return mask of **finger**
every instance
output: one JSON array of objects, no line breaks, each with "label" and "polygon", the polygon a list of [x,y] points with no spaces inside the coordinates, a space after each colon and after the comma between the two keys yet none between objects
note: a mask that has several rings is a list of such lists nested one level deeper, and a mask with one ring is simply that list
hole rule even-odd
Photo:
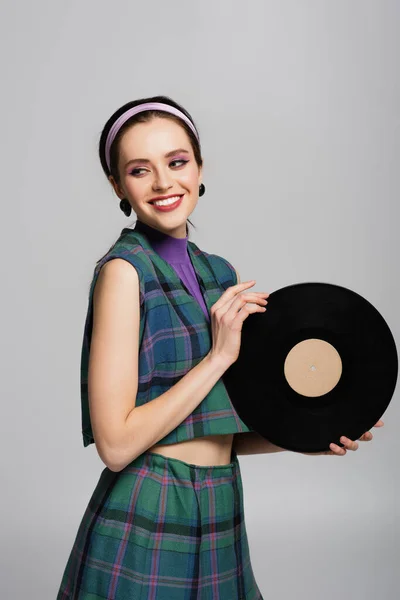
[{"label": "finger", "polygon": [[225,311],[221,308],[218,312],[218,316],[224,318],[226,323],[231,324],[239,313],[242,313],[244,309],[246,309],[245,313],[241,315],[245,318],[252,312],[265,312],[265,306],[269,302],[263,298],[261,298],[256,296],[249,299],[248,294],[241,293],[236,296],[236,298],[231,301],[230,305]]},{"label": "finger", "polygon": [[236,322],[240,329],[243,321],[250,313],[257,312],[265,312],[268,301],[263,298],[256,296],[250,298],[248,294],[241,293],[236,295],[236,297],[218,310],[217,317],[219,319],[224,319],[226,324],[231,325],[239,313],[243,313],[241,321]]},{"label": "finger", "polygon": [[265,306],[268,304],[268,300],[264,298],[254,294],[248,293],[242,293],[237,295],[235,299],[231,301],[230,309],[231,308],[236,311],[239,310],[247,303],[251,304],[252,303]]},{"label": "finger", "polygon": [[332,443],[331,442],[330,447],[333,453],[337,455],[342,456],[346,454],[346,449],[344,448],[342,448],[334,443]]},{"label": "finger", "polygon": [[357,450],[359,446],[357,442],[350,439],[344,436],[343,435],[340,439],[341,443],[346,447],[346,449],[353,451]]},{"label": "finger", "polygon": [[248,304],[248,303],[243,305],[243,307],[235,315],[232,320],[232,322],[234,321],[240,326],[249,315],[256,312],[266,312],[266,306],[261,306],[254,304]]},{"label": "finger", "polygon": [[246,300],[248,302],[254,301],[258,302],[259,301],[263,301],[267,302],[266,298],[270,295],[266,294],[257,292],[242,292],[235,297],[238,298],[242,298]]},{"label": "finger", "polygon": [[256,281],[252,280],[248,281],[228,287],[218,300],[213,304],[212,309],[216,310],[222,307],[228,302],[230,306],[230,301],[239,293],[255,285]]},{"label": "finger", "polygon": [[229,287],[211,307],[211,312],[214,313],[218,311],[218,315],[221,316],[225,314],[230,308],[232,303],[238,295],[240,297],[241,293],[251,287],[255,285],[255,280],[249,281],[234,285]]},{"label": "finger", "polygon": [[369,431],[367,432],[366,432],[358,439],[361,441],[369,441],[373,438],[373,434]]},{"label": "finger", "polygon": [[375,427],[382,427],[384,424],[383,420],[380,419],[374,426]]}]

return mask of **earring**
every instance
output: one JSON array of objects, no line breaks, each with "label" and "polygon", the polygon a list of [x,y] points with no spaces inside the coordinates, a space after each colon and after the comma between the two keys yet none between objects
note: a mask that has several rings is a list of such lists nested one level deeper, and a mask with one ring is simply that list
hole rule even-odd
[{"label": "earring", "polygon": [[119,205],[121,210],[122,210],[127,217],[129,217],[131,213],[132,209],[132,208],[129,202],[126,198],[125,198],[121,200]]},{"label": "earring", "polygon": [[201,183],[199,187],[199,196],[203,196],[205,192],[205,187],[203,183]]}]

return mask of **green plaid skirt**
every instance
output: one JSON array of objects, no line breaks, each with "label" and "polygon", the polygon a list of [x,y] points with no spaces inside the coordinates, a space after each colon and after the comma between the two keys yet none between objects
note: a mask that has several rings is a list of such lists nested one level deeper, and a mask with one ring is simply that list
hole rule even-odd
[{"label": "green plaid skirt", "polygon": [[56,600],[263,600],[252,570],[244,516],[243,493],[239,462],[236,453],[232,450],[232,462],[226,465],[202,466],[188,463],[148,451],[143,453],[118,473],[107,468],[103,470],[82,519],[64,571]]}]

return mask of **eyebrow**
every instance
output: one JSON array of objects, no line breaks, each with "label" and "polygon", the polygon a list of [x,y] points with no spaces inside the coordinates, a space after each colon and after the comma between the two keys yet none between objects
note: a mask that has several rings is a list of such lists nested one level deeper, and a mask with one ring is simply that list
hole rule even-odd
[{"label": "eyebrow", "polygon": [[[182,148],[178,148],[171,151],[170,151],[163,156],[167,158],[178,153],[184,153],[189,154],[188,150]],[[136,158],[138,159],[133,159],[128,161],[125,165],[124,168],[125,168],[129,165],[137,162],[146,163],[150,163],[150,160],[145,158]]]}]

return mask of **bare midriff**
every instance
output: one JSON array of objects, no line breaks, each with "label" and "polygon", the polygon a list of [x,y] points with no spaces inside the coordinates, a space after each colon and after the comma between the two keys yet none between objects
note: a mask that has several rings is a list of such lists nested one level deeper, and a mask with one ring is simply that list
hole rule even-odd
[{"label": "bare midriff", "polygon": [[231,454],[234,434],[221,434],[219,435],[210,435],[168,445],[157,444],[149,448],[148,451],[154,452],[170,458],[175,458],[191,464],[195,464],[201,466],[206,466],[225,465],[231,463]]}]

